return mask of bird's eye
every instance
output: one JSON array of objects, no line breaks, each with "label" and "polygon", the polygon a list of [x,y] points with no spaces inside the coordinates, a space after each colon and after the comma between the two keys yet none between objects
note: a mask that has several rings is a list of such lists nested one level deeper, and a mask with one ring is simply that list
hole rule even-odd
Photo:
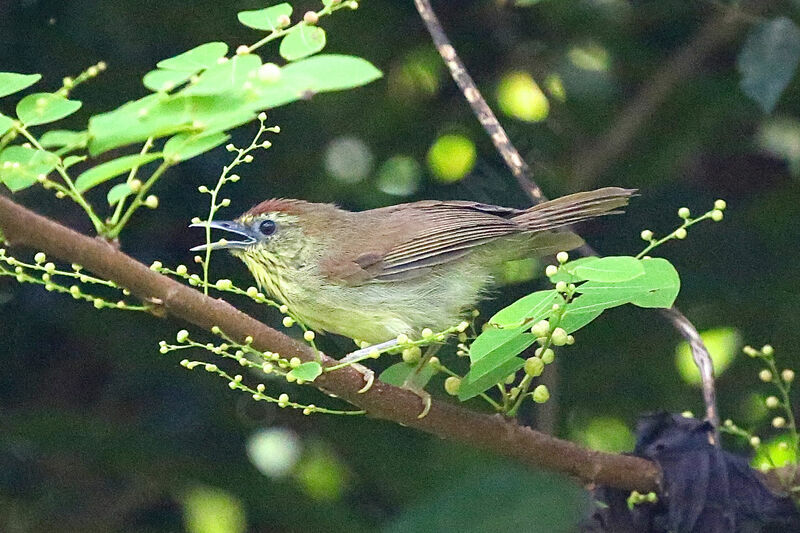
[{"label": "bird's eye", "polygon": [[276,223],[272,220],[265,220],[259,224],[259,230],[263,235],[268,236],[272,235],[276,231],[277,227]]}]

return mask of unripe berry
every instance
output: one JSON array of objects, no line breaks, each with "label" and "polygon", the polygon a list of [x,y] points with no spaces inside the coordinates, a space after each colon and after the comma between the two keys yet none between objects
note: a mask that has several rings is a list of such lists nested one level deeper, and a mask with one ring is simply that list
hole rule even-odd
[{"label": "unripe berry", "polygon": [[687,235],[687,232],[685,228],[678,228],[675,232],[674,234],[677,239],[685,239]]},{"label": "unripe berry", "polygon": [[549,389],[544,385],[538,385],[533,392],[533,400],[537,403],[544,403],[548,401],[550,397]]},{"label": "unripe berry", "polygon": [[545,337],[550,331],[550,325],[548,320],[541,320],[534,324],[531,329],[531,333],[537,337]]},{"label": "unripe berry", "polygon": [[319,17],[316,12],[312,11],[308,11],[304,14],[303,19],[306,24],[314,25],[318,23],[319,19]]},{"label": "unripe berry", "polygon": [[556,291],[563,293],[567,291],[567,285],[565,281],[561,281],[557,282],[555,287]]},{"label": "unripe berry", "polygon": [[762,347],[761,352],[766,356],[772,356],[774,353],[774,349],[771,345],[767,344]]},{"label": "unripe berry", "polygon": [[758,376],[760,380],[767,383],[772,381],[773,377],[771,372],[766,369],[764,369],[759,372]]},{"label": "unripe berry", "polygon": [[158,197],[154,195],[150,195],[145,199],[144,204],[145,206],[152,209],[156,209],[158,207],[159,203]]},{"label": "unripe berry", "polygon": [[711,219],[716,222],[723,220],[724,216],[723,212],[720,210],[714,209],[711,213]]},{"label": "unripe berry", "polygon": [[786,423],[786,421],[784,417],[779,416],[772,419],[772,426],[776,428],[781,428],[785,427]]},{"label": "unripe berry", "polygon": [[454,396],[458,394],[461,382],[460,378],[454,376],[450,376],[445,380],[444,385],[445,390],[449,395]]},{"label": "unripe berry", "polygon": [[641,240],[649,241],[653,239],[653,232],[650,230],[643,230],[639,236],[643,239]]},{"label": "unripe berry", "polygon": [[562,328],[558,327],[553,330],[551,337],[551,342],[556,346],[562,346],[566,344],[568,335],[566,331]]},{"label": "unripe berry", "polygon": [[292,317],[285,316],[287,317],[284,317],[282,322],[285,327],[292,327],[294,324],[294,319],[290,318]]},{"label": "unripe berry", "polygon": [[781,377],[784,382],[788,383],[792,382],[795,378],[795,374],[793,370],[789,369],[786,369],[781,372]]},{"label": "unripe berry", "polygon": [[421,332],[421,336],[425,339],[427,339],[433,336],[433,331],[429,328],[424,328]]},{"label": "unripe berry", "polygon": [[402,358],[404,362],[409,363],[415,363],[419,361],[421,357],[421,350],[418,346],[414,346],[403,350],[402,354]]},{"label": "unripe berry", "polygon": [[45,253],[41,252],[37,252],[34,257],[34,261],[38,264],[44,263],[46,261],[46,257]]},{"label": "unripe berry", "polygon": [[752,436],[749,440],[750,445],[754,447],[758,447],[761,443],[761,439],[757,436]]},{"label": "unripe berry", "polygon": [[719,199],[714,202],[714,208],[721,211],[725,210],[727,205],[725,201],[726,200]]},{"label": "unripe berry", "polygon": [[178,343],[183,343],[187,340],[189,336],[189,332],[187,330],[183,329],[178,332],[176,336],[176,339]]},{"label": "unripe berry", "polygon": [[310,330],[304,332],[304,339],[308,342],[312,342],[315,338],[315,332]]},{"label": "unripe berry", "polygon": [[690,211],[689,209],[685,207],[681,207],[678,211],[678,216],[683,219],[688,219],[690,216]]},{"label": "unripe berry", "polygon": [[276,22],[279,28],[285,27],[291,24],[291,20],[288,15],[279,15],[281,16],[277,17]]},{"label": "unripe berry", "polygon": [[545,270],[545,272],[546,276],[551,277],[557,274],[558,270],[558,267],[554,265],[548,265]]},{"label": "unripe berry", "polygon": [[561,251],[563,252],[559,252],[556,256],[557,261],[562,264],[566,263],[568,261],[569,257],[568,253],[565,251]]},{"label": "unripe berry", "polygon": [[768,396],[765,401],[765,405],[769,408],[775,408],[779,406],[779,401],[777,397],[773,396]]},{"label": "unripe berry", "polygon": [[531,357],[526,359],[524,367],[526,374],[532,377],[537,377],[542,374],[545,364],[540,357]]}]

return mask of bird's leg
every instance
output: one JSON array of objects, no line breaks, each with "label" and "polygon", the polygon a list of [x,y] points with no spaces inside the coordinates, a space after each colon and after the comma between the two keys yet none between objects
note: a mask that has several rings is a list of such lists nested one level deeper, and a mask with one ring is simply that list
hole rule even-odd
[{"label": "bird's leg", "polygon": [[437,353],[441,346],[438,343],[427,347],[426,351],[418,363],[416,368],[412,371],[402,384],[402,388],[409,390],[421,398],[423,404],[423,408],[421,412],[417,417],[419,419],[424,418],[428,413],[431,407],[432,401],[430,394],[424,390],[424,384],[420,383],[419,378],[423,369],[428,365],[432,357]]},{"label": "bird's leg", "polygon": [[336,367],[352,366],[363,375],[366,383],[357,393],[363,393],[369,390],[374,382],[375,376],[375,372],[358,362],[373,357],[372,353],[383,351],[396,345],[398,341],[395,339],[388,341],[351,352],[344,357],[340,359]]}]

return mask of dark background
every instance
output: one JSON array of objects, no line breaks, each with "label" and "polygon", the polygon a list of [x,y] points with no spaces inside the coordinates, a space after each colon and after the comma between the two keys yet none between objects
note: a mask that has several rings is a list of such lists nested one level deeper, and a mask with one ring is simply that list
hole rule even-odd
[{"label": "dark background", "polygon": [[[586,497],[574,483],[382,421],[301,413],[254,402],[206,373],[186,371],[177,364],[182,354],[159,355],[157,341],[171,338],[185,324],[138,314],[107,311],[4,278],[0,280],[0,531],[447,531],[570,531],[585,509]],[[797,364],[798,262],[800,184],[782,156],[770,155],[759,141],[761,130],[781,120],[795,158],[800,157],[799,90],[795,79],[769,117],[739,90],[735,60],[747,29],[686,78],[638,132],[635,143],[612,168],[586,183],[575,183],[570,174],[584,147],[603,134],[625,104],[718,8],[708,2],[619,0],[551,1],[524,9],[482,0],[435,3],[448,33],[491,105],[497,108],[496,84],[509,71],[527,72],[540,82],[554,72],[564,79],[566,102],[552,99],[547,121],[532,124],[499,115],[550,197],[611,184],[642,190],[625,215],[583,226],[580,231],[602,254],[635,253],[642,248],[638,233],[647,227],[662,235],[677,225],[676,208],[685,205],[700,214],[718,197],[728,200],[725,222],[692,228],[687,240],[658,250],[676,265],[684,283],[677,303],[701,331],[732,327],[743,343],[773,343],[784,366]],[[326,51],[364,56],[384,72],[384,78],[364,88],[321,96],[269,112],[269,121],[282,127],[271,149],[239,172],[245,179],[224,189],[232,199],[231,217],[266,197],[289,196],[361,209],[422,198],[463,198],[524,207],[526,201],[443,68],[410,0],[367,0],[356,12],[342,11],[323,21],[329,37]],[[85,108],[65,124],[79,130],[87,117],[147,94],[139,79],[161,59],[214,39],[235,45],[254,42],[259,35],[237,23],[236,11],[264,6],[259,1],[5,1],[0,4],[0,71],[41,72],[49,89],[101,59],[108,62],[109,71],[74,92]],[[661,409],[702,413],[701,393],[676,370],[677,333],[654,311],[619,307],[579,333],[577,344],[560,354],[555,401],[522,414],[524,421],[538,420],[565,438],[619,452],[632,446],[630,431],[638,414]],[[208,198],[195,192],[199,184],[213,184],[230,154],[219,149],[174,168],[155,190],[162,202],[158,211],[141,210],[122,238],[122,249],[144,262],[191,263],[189,248],[203,237],[185,227],[192,216],[205,214]],[[718,380],[721,414],[769,435],[761,400],[769,390],[756,379],[757,364],[729,348],[735,359]],[[475,142],[479,160],[468,176],[452,185],[435,180],[425,156],[437,136],[458,132]],[[338,179],[325,166],[331,144],[342,138],[357,139],[369,153],[366,176],[352,183]],[[419,162],[419,187],[408,196],[380,191],[381,164],[399,154]],[[33,187],[14,199],[88,233],[91,229],[78,208]],[[543,285],[541,278],[507,287],[484,307],[487,313]],[[248,444],[261,443],[261,455],[290,470],[281,476],[263,474],[248,456]],[[249,285],[243,265],[219,254],[214,264],[216,274]],[[574,65],[575,49],[607,54],[607,70],[586,70]],[[298,400],[335,406],[311,389],[286,388]],[[331,153],[349,166],[366,160],[341,145]],[[346,341],[322,339],[329,352],[348,350]],[[277,317],[239,301],[245,309],[277,324]],[[241,146],[253,129],[245,126],[233,137]],[[317,4],[294,1],[296,16]],[[265,60],[279,60],[274,47],[261,50]],[[0,109],[10,113],[14,98],[0,102]],[[297,463],[280,455],[294,449]]]}]

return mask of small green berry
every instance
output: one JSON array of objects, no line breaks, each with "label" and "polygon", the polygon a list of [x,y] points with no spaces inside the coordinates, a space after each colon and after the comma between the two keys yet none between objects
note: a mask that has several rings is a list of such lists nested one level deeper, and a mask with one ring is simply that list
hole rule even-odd
[{"label": "small green berry", "polygon": [[772,356],[774,353],[774,349],[771,345],[767,344],[761,348],[761,350],[762,354],[766,356]]},{"label": "small green berry", "polygon": [[723,211],[716,209],[712,211],[710,216],[713,221],[718,222],[722,220],[723,220],[724,216]]},{"label": "small green berry", "polygon": [[34,257],[34,261],[38,264],[44,263],[46,260],[46,254],[42,252],[37,252]]},{"label": "small green berry", "polygon": [[653,239],[654,235],[652,231],[647,229],[641,232],[640,236],[642,240],[646,241],[650,241]]},{"label": "small green berry", "polygon": [[530,357],[526,359],[524,367],[526,374],[532,377],[537,377],[542,374],[545,364],[540,357]]},{"label": "small green berry", "polygon": [[758,447],[761,443],[761,439],[757,436],[752,436],[749,440],[750,445],[754,447],[754,448]]},{"label": "small green berry", "polygon": [[545,337],[550,331],[550,324],[548,320],[541,320],[534,324],[531,329],[531,333],[537,337]]},{"label": "small green berry", "polygon": [[681,207],[678,211],[678,216],[683,219],[688,219],[690,216],[690,211],[689,209],[685,207]]},{"label": "small green berry", "polygon": [[721,199],[719,199],[714,202],[714,208],[721,211],[725,210],[727,206],[726,201]]},{"label": "small green berry", "polygon": [[785,417],[781,417],[779,416],[772,419],[772,426],[776,428],[781,428],[785,427],[786,423]]},{"label": "small green berry", "polygon": [[766,369],[764,369],[759,372],[758,376],[760,380],[766,383],[768,383],[772,381],[773,380],[773,376],[771,372]]},{"label": "small green berry", "polygon": [[183,329],[177,333],[176,338],[177,342],[180,343],[184,343],[189,337],[189,333],[187,330]]},{"label": "small green berry", "polygon": [[421,331],[421,335],[424,339],[428,339],[433,336],[433,331],[429,328],[425,328]]},{"label": "small green berry", "polygon": [[558,267],[554,265],[548,265],[545,270],[545,273],[547,277],[551,277],[557,274],[558,270]]},{"label": "small green berry", "polygon": [[781,372],[781,377],[784,382],[789,383],[795,380],[795,372],[790,369],[786,369]]},{"label": "small green berry", "polygon": [[544,403],[548,401],[550,397],[549,389],[544,385],[538,385],[533,392],[533,400],[537,403]]},{"label": "small green berry", "polygon": [[294,324],[294,319],[288,316],[287,316],[283,318],[282,322],[285,327],[292,327]]},{"label": "small green berry", "polygon": [[459,390],[461,383],[461,379],[455,376],[450,376],[445,380],[444,385],[445,390],[449,395],[454,396],[458,395]]},{"label": "small green berry", "polygon": [[765,405],[769,408],[777,408],[779,405],[779,401],[777,397],[773,396],[768,396],[765,401]]},{"label": "small green berry", "polygon": [[679,229],[675,230],[674,234],[677,239],[685,239],[687,236],[687,230],[684,228],[677,228]]},{"label": "small green berry", "polygon": [[306,331],[305,331],[303,336],[306,341],[308,342],[312,342],[315,338],[315,332],[310,330]]},{"label": "small green berry", "polygon": [[566,331],[562,328],[559,327],[554,329],[551,335],[551,339],[552,343],[556,346],[562,346],[566,344],[568,335]]},{"label": "small green berry", "polygon": [[558,252],[556,256],[557,261],[562,264],[566,263],[568,261],[569,257],[568,253],[565,251]]}]

